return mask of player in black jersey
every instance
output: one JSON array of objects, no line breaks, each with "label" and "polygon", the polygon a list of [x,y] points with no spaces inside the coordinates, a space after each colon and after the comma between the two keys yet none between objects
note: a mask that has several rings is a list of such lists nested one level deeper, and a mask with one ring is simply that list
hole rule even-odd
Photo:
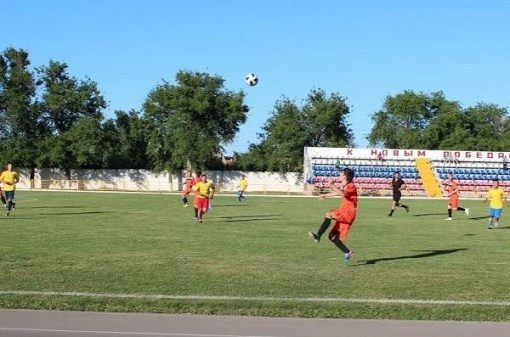
[{"label": "player in black jersey", "polygon": [[402,207],[407,211],[405,212],[409,212],[409,206],[400,203],[401,195],[401,191],[404,190],[408,190],[407,186],[403,180],[402,180],[399,172],[395,172],[391,183],[392,187],[392,191],[393,197],[392,203],[391,210],[388,216],[392,216],[396,207]]}]

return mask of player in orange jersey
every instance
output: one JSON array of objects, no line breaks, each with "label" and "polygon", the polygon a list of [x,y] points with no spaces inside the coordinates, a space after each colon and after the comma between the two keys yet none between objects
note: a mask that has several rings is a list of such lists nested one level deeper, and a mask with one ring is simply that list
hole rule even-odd
[{"label": "player in orange jersey", "polygon": [[189,203],[187,198],[190,193],[195,182],[191,171],[187,171],[186,174],[185,180],[183,186],[182,194],[182,198],[184,205],[184,207],[188,207]]},{"label": "player in orange jersey", "polygon": [[469,208],[464,208],[459,206],[459,187],[457,182],[454,178],[453,174],[448,174],[447,186],[448,208],[448,216],[445,220],[452,221],[452,210],[464,211],[467,217],[469,214]]},{"label": "player in orange jersey", "polygon": [[328,237],[344,254],[344,263],[348,264],[354,252],[344,245],[351,227],[356,217],[358,198],[356,185],[353,183],[354,173],[351,169],[344,168],[340,177],[341,183],[341,188],[332,186],[333,191],[329,193],[320,195],[321,200],[327,197],[340,196],[342,197],[340,206],[327,212],[324,220],[317,233],[309,232],[309,235],[317,242],[319,242],[322,235],[323,235],[330,225],[332,220],[336,221],[329,233]]}]

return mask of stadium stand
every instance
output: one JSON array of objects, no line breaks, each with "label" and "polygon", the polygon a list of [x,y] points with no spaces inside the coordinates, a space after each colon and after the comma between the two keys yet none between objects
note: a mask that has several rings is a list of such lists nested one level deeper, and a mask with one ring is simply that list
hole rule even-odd
[{"label": "stadium stand", "polygon": [[394,172],[400,172],[412,195],[420,195],[434,197],[443,197],[448,174],[453,174],[459,184],[462,195],[476,197],[483,196],[488,188],[492,185],[492,180],[496,178],[500,180],[500,185],[506,189],[510,189],[510,171],[507,166],[507,160],[510,156],[509,152],[453,151],[415,150],[338,148],[327,148],[307,147],[305,151],[304,171],[307,182],[315,193],[328,190],[331,184],[339,184],[339,177],[342,169],[348,167],[355,171],[355,182],[358,186],[362,195],[382,196],[391,194],[391,181]]}]

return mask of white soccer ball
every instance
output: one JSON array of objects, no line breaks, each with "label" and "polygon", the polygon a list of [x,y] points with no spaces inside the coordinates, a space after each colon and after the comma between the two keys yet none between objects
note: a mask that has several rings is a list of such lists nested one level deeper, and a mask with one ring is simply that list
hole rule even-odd
[{"label": "white soccer ball", "polygon": [[250,73],[246,75],[245,81],[248,86],[253,86],[257,85],[258,81],[258,77],[254,73]]}]

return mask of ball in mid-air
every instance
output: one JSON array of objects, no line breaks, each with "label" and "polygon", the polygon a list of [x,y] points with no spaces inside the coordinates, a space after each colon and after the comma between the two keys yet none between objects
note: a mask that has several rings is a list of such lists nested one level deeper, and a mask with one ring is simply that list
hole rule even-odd
[{"label": "ball in mid-air", "polygon": [[250,73],[246,75],[245,81],[248,86],[254,86],[258,84],[258,77],[254,73]]}]

